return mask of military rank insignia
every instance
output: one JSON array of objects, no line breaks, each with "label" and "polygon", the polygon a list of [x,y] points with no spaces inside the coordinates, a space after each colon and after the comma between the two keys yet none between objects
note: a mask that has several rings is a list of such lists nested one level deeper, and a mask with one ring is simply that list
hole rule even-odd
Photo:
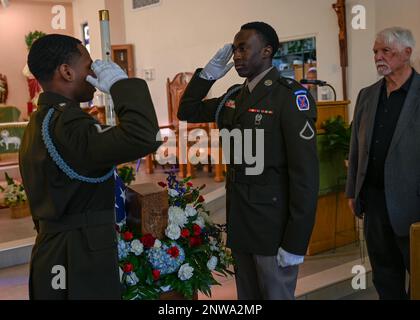
[{"label": "military rank insignia", "polygon": [[227,107],[233,109],[237,108],[236,107],[235,100],[228,100],[227,102],[226,100],[225,107]]},{"label": "military rank insignia", "polygon": [[297,106],[300,111],[305,111],[309,110],[310,106],[309,100],[307,96],[307,92],[305,90],[301,90],[296,92],[295,91],[296,98],[296,102]]}]

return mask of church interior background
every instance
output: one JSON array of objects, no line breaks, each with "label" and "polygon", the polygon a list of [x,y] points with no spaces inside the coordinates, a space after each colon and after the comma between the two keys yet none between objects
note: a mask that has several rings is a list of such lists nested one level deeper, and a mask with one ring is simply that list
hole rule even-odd
[{"label": "church interior background", "polygon": [[[378,298],[372,284],[371,271],[363,237],[363,223],[352,215],[348,208],[343,189],[346,179],[345,153],[324,149],[324,142],[328,137],[324,123],[340,115],[346,125],[351,122],[358,90],[378,80],[373,60],[372,48],[376,32],[384,28],[396,25],[410,28],[420,44],[420,22],[416,13],[420,12],[420,1],[400,0],[397,7],[394,0],[347,0],[344,18],[333,9],[334,0],[229,0],[169,0],[143,1],[121,0],[2,0],[0,9],[0,186],[7,187],[7,176],[17,182],[21,181],[18,164],[19,145],[29,117],[36,109],[36,102],[41,89],[26,66],[27,49],[39,33],[59,33],[73,36],[80,39],[90,52],[93,60],[101,58],[101,40],[98,11],[105,9],[110,12],[111,39],[113,60],[126,70],[128,76],[144,78],[150,89],[163,136],[179,127],[176,115],[180,97],[194,70],[203,66],[218,48],[231,41],[241,25],[250,21],[264,21],[272,25],[279,34],[281,45],[274,58],[273,64],[283,76],[300,80],[306,77],[310,69],[317,71],[317,78],[327,82],[329,86],[313,88],[311,92],[317,99],[318,115],[317,130],[321,172],[321,180],[316,222],[304,264],[300,269],[296,294],[297,299],[358,299],[373,300]],[[0,196],[0,299],[28,299],[28,263],[36,234],[27,204],[16,208],[7,204],[3,192]],[[180,177],[192,176],[194,185],[206,184],[204,198],[212,219],[218,223],[226,223],[224,165],[189,165],[179,165]],[[138,162],[125,164],[137,171],[132,185],[157,183],[166,179],[167,166],[159,164],[157,155],[151,155]],[[212,299],[230,300],[236,298],[234,277],[219,278],[221,285],[212,288]],[[98,92],[92,101],[81,106],[87,112],[100,121],[104,121],[103,97]],[[227,86],[244,81],[231,71],[227,76],[216,83],[209,93],[209,97],[219,97]],[[413,66],[420,71],[420,51],[413,53]],[[354,277],[362,273],[364,277],[359,287],[354,287]],[[199,294],[198,299],[209,299],[206,295]],[[213,126],[198,126],[208,131]]]}]

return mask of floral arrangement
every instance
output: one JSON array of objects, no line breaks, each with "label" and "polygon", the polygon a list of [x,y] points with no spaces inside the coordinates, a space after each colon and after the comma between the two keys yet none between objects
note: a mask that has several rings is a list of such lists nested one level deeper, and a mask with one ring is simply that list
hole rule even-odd
[{"label": "floral arrangement", "polygon": [[7,183],[6,189],[0,186],[0,190],[4,193],[4,199],[5,205],[10,206],[8,207],[15,206],[25,203],[27,201],[27,197],[22,184],[18,183],[17,183],[6,173],[5,172],[5,176]]},{"label": "floral arrangement", "polygon": [[162,293],[170,291],[178,292],[188,299],[192,299],[195,293],[199,291],[211,297],[211,286],[220,284],[214,279],[214,272],[224,276],[233,274],[229,269],[233,262],[231,254],[225,247],[222,239],[223,225],[213,224],[204,206],[204,199],[199,193],[205,186],[194,188],[189,177],[179,182],[176,178],[175,174],[172,170],[167,178],[167,183],[159,182],[160,186],[168,189],[169,201],[168,223],[164,239],[157,239],[149,234],[136,234],[130,231],[126,224],[118,225],[118,244],[119,262],[122,273],[121,279],[125,289],[123,295],[123,299],[158,299]]}]

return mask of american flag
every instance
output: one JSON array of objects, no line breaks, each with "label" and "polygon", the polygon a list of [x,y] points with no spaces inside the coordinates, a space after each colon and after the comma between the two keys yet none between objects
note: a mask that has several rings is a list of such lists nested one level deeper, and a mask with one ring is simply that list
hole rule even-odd
[{"label": "american flag", "polygon": [[126,187],[123,181],[118,175],[116,171],[114,172],[115,186],[115,206],[116,222],[119,224],[124,222],[126,218],[126,212],[125,208],[126,198]]}]

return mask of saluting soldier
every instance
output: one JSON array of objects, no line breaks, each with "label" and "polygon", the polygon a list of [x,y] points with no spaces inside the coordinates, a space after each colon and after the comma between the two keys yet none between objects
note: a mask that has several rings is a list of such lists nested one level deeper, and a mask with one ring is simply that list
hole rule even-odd
[{"label": "saluting soldier", "polygon": [[[20,168],[32,215],[38,233],[31,257],[29,286],[31,299],[121,299],[115,225],[114,198],[114,167],[118,164],[137,159],[155,151],[161,143],[155,140],[159,129],[155,112],[148,88],[143,79],[129,79],[119,66],[112,62],[97,61],[93,63],[87,50],[78,39],[62,35],[48,35],[36,41],[29,52],[28,63],[31,72],[40,83],[44,91],[39,98],[39,110],[32,115],[24,135],[20,151]],[[113,127],[102,126],[93,118],[81,110],[80,103],[92,100],[96,87],[102,91],[111,94],[120,125]]]},{"label": "saluting soldier", "polygon": [[[274,29],[263,21],[244,24],[232,44],[224,45],[204,68],[196,71],[181,100],[178,119],[192,122],[217,122],[219,128],[230,130],[240,130],[245,143],[252,143],[252,150],[257,150],[256,139],[246,142],[245,130],[250,130],[256,138],[256,129],[264,129],[264,167],[262,173],[255,175],[246,174],[251,165],[235,163],[233,143],[229,146],[231,158],[227,173],[227,244],[231,249],[236,262],[236,284],[239,299],[294,299],[299,264],[303,262],[314,224],[319,185],[319,174],[315,127],[316,110],[314,101],[304,88],[294,80],[282,78],[272,64],[272,59],[279,47],[279,39]],[[203,100],[214,83],[228,72],[234,64],[239,76],[246,78],[245,84],[232,86],[222,97]],[[229,63],[232,55],[234,62]]]}]

